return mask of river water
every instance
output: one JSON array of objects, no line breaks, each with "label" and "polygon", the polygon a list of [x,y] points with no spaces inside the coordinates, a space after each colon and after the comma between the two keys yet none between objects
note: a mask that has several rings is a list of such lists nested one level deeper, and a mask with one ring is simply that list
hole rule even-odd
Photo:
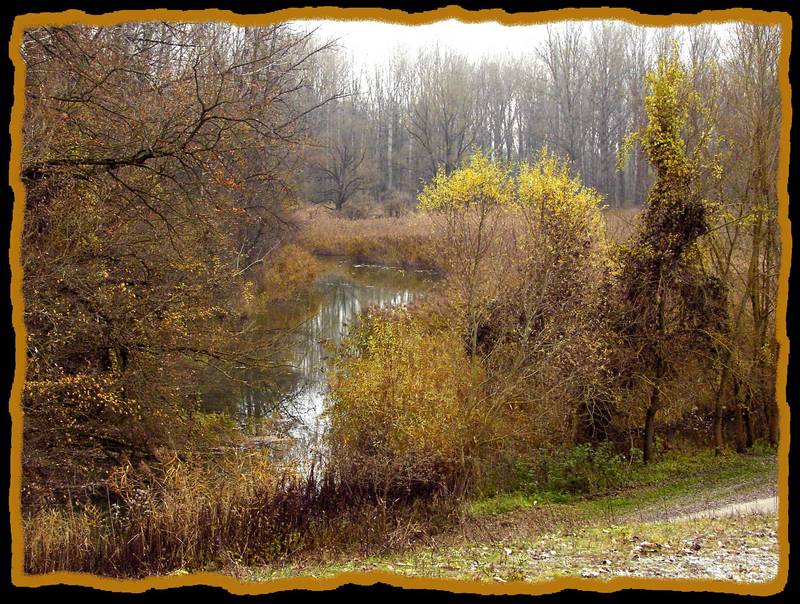
[{"label": "river water", "polygon": [[372,265],[356,264],[344,259],[321,259],[323,269],[308,293],[282,307],[265,309],[261,321],[270,325],[294,326],[285,372],[274,376],[269,387],[221,386],[207,388],[203,397],[204,410],[228,414],[244,426],[267,426],[269,447],[281,456],[287,453],[294,460],[311,459],[320,449],[325,427],[324,411],[328,402],[326,371],[326,361],[331,345],[340,342],[361,312],[370,307],[403,307],[432,289],[436,278],[427,271],[412,271]]}]

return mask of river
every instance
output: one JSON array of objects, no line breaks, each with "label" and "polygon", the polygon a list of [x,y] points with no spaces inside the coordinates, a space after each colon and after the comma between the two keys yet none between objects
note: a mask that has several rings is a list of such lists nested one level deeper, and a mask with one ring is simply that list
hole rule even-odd
[{"label": "river", "polygon": [[325,428],[324,411],[328,402],[326,370],[326,361],[330,345],[340,342],[361,312],[370,307],[403,307],[433,288],[437,278],[429,272],[353,263],[348,259],[321,258],[322,270],[308,292],[289,303],[263,310],[259,319],[263,325],[293,327],[286,371],[272,376],[269,387],[236,386],[216,384],[205,387],[202,404],[205,411],[227,414],[260,439],[279,457],[289,454],[290,458],[299,461],[311,459],[321,450],[321,441]]}]

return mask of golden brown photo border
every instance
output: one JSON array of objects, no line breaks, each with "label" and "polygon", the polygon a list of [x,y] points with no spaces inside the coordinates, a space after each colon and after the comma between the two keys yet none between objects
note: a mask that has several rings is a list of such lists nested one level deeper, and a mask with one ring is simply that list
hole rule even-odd
[{"label": "golden brown photo border", "polygon": [[[791,231],[788,209],[789,142],[792,110],[789,75],[792,23],[791,14],[742,8],[702,11],[696,14],[649,15],[625,8],[568,8],[535,12],[510,14],[501,9],[466,10],[456,5],[411,15],[398,9],[344,8],[328,6],[284,9],[260,15],[245,15],[218,9],[190,10],[186,11],[161,9],[124,10],[95,15],[76,10],[19,15],[15,18],[8,52],[14,67],[14,100],[10,122],[11,148],[9,178],[14,197],[10,244],[12,323],[15,332],[16,366],[9,404],[12,421],[9,505],[12,537],[11,580],[15,586],[34,587],[60,584],[91,587],[114,592],[140,593],[147,590],[200,585],[220,587],[234,594],[262,594],[291,589],[330,590],[345,584],[372,585],[379,582],[398,587],[493,595],[537,595],[572,589],[610,593],[624,589],[649,589],[683,591],[707,591],[746,595],[772,595],[783,590],[788,579],[789,559],[788,520],[788,458],[790,434],[790,411],[786,396],[789,344],[786,329],[789,272],[791,256]],[[73,572],[30,574],[24,573],[24,550],[20,495],[22,467],[21,456],[23,434],[21,396],[25,377],[27,332],[24,326],[21,251],[25,190],[20,177],[22,150],[22,126],[25,97],[25,66],[19,53],[23,32],[30,27],[75,24],[106,26],[132,21],[222,21],[241,26],[258,25],[297,19],[370,20],[409,25],[426,24],[449,18],[469,23],[496,21],[504,25],[523,25],[566,20],[615,19],[647,27],[740,21],[762,25],[780,25],[783,32],[778,66],[782,113],[777,184],[781,253],[775,327],[779,350],[776,384],[780,423],[780,438],[778,448],[778,519],[779,563],[776,578],[764,583],[743,583],[719,580],[635,578],[592,579],[575,577],[531,583],[522,581],[499,584],[461,580],[407,577],[384,571],[349,572],[326,578],[297,577],[259,583],[242,581],[219,573],[196,573],[179,576],[162,576],[139,579],[118,579]]]}]

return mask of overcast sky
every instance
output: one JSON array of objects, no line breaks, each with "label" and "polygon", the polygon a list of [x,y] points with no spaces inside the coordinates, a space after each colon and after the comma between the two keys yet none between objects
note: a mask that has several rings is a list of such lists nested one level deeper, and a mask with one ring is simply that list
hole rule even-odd
[{"label": "overcast sky", "polygon": [[[436,43],[449,46],[473,58],[494,54],[513,55],[532,50],[546,35],[547,24],[507,26],[496,22],[466,23],[450,19],[423,25],[404,25],[374,21],[363,21],[305,20],[296,22],[302,28],[317,28],[322,39],[339,38],[341,46],[354,57],[356,67],[368,67],[385,62],[397,47],[413,51],[419,47]],[[720,33],[727,28],[725,24],[714,26]]]},{"label": "overcast sky", "polygon": [[472,58],[494,53],[500,54],[517,53],[530,49],[540,40],[546,29],[546,25],[504,26],[496,22],[478,23],[465,23],[450,19],[429,24],[409,26],[375,21],[350,21],[310,20],[301,22],[303,27],[317,27],[321,38],[341,38],[340,44],[353,55],[357,64],[368,66],[384,62],[397,47],[404,48],[412,51],[420,47],[438,42],[456,49]]}]

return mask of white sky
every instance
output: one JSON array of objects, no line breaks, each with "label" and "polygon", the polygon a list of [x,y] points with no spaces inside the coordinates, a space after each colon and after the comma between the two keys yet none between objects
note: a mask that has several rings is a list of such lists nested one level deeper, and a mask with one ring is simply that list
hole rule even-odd
[{"label": "white sky", "polygon": [[[416,49],[439,42],[443,46],[449,46],[473,59],[488,55],[514,55],[533,50],[546,35],[547,24],[536,24],[507,26],[496,22],[466,23],[451,19],[423,25],[405,25],[375,21],[302,20],[294,22],[302,28],[317,28],[321,39],[340,38],[339,43],[353,57],[356,68],[371,69],[374,65],[385,63],[397,48],[404,48],[413,54]],[[714,28],[722,35],[727,28],[725,24],[715,24]]]},{"label": "white sky", "polygon": [[356,64],[365,67],[385,62],[397,46],[413,52],[417,48],[438,42],[442,45],[453,47],[473,59],[492,54],[516,54],[533,48],[542,38],[547,26],[542,24],[514,26],[505,26],[496,22],[474,23],[465,23],[450,19],[423,25],[404,25],[372,21],[353,21],[307,20],[300,22],[303,27],[318,27],[318,33],[323,38],[341,38],[339,43],[354,56]]}]

